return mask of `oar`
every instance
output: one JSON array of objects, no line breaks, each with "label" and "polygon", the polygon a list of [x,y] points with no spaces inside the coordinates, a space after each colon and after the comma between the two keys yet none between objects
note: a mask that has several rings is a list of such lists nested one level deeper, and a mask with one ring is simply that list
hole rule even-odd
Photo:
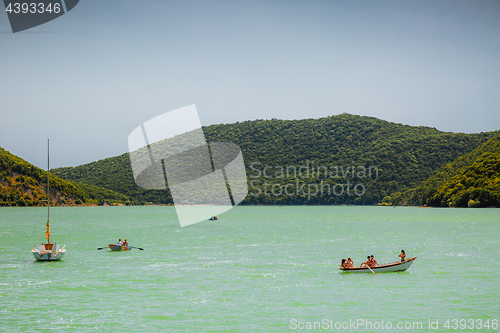
[{"label": "oar", "polygon": [[102,247],[97,249],[97,250],[101,250],[109,247],[110,246],[106,247]]},{"label": "oar", "polygon": [[375,273],[367,264],[366,266],[371,272],[375,274]]}]

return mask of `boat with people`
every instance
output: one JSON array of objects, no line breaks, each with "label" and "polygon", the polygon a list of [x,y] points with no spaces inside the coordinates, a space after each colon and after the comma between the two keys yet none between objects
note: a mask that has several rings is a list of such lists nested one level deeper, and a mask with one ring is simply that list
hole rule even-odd
[{"label": "boat with people", "polygon": [[[142,251],[144,249],[139,247],[129,246],[129,245],[126,238],[122,243],[122,240],[120,238],[119,241],[115,244],[109,244],[108,247],[109,247],[111,251],[129,251],[132,249],[138,249]],[[102,247],[97,249],[97,250],[101,250],[107,247]]]},{"label": "boat with people", "polygon": [[388,263],[375,266],[371,267],[367,266],[363,267],[348,267],[350,268],[340,267],[339,269],[344,272],[355,273],[377,273],[394,272],[405,271],[411,266],[413,262],[417,257],[411,257],[413,258],[406,259],[402,261]]},{"label": "boat with people", "polygon": [[45,236],[47,240],[47,243],[36,246],[34,244],[31,251],[34,258],[38,261],[57,261],[61,260],[66,252],[65,245],[61,248],[56,242],[52,244],[50,241],[50,191],[49,193],[50,186],[49,169],[50,171],[49,154],[49,139],[48,142],[48,155],[47,178],[47,212],[47,216],[46,231]]},{"label": "boat with people", "polygon": [[131,247],[122,245],[114,244],[109,244],[109,247],[111,251],[127,251],[131,250]]},{"label": "boat with people", "polygon": [[126,238],[123,242],[120,238],[119,241],[115,244],[110,244],[108,245],[111,251],[127,251],[131,250],[131,246],[130,248],[129,245]]}]

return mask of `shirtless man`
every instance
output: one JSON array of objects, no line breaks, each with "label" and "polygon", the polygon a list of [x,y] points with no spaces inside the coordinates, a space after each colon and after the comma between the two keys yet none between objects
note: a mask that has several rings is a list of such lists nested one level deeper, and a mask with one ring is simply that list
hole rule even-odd
[{"label": "shirtless man", "polygon": [[367,256],[367,261],[362,263],[360,266],[361,268],[363,265],[371,267],[371,257],[369,256]]},{"label": "shirtless man", "polygon": [[371,262],[370,267],[374,267],[379,265],[378,264],[376,260],[375,260],[373,255],[371,255],[370,262],[370,264]]}]

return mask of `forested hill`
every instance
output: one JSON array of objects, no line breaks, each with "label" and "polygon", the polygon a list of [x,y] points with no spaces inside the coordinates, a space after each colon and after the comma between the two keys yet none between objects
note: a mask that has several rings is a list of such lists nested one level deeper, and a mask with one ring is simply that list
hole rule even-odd
[{"label": "forested hill", "polygon": [[[415,187],[428,178],[440,167],[471,151],[492,137],[494,133],[470,134],[443,132],[427,127],[417,127],[393,123],[370,117],[343,114],[319,119],[287,120],[260,120],[229,124],[211,125],[203,129],[208,142],[234,142],[242,148],[249,184],[249,194],[243,204],[375,204],[381,202],[383,198],[397,192],[404,192]],[[54,169],[55,173],[65,179],[99,186],[131,196],[143,203],[172,203],[169,191],[143,190],[134,184],[128,153],[118,156],[75,167]]]},{"label": "forested hill", "polygon": [[491,206],[500,207],[500,135],[496,135],[485,143],[466,155],[460,157],[451,163],[445,165],[440,168],[428,179],[415,188],[410,190],[403,194],[398,193],[394,194],[392,198],[386,198],[387,203],[392,201],[392,204],[402,204],[406,203],[415,204],[425,204],[430,206],[453,207],[489,207]]},{"label": "forested hill", "polygon": [[[46,191],[47,173],[39,168],[14,155],[0,147],[0,206],[46,206]],[[50,180],[51,205],[89,205],[116,204],[132,204],[136,202],[132,199],[124,195],[105,189],[90,185],[82,184],[76,185],[68,181],[55,176],[51,171]]]}]

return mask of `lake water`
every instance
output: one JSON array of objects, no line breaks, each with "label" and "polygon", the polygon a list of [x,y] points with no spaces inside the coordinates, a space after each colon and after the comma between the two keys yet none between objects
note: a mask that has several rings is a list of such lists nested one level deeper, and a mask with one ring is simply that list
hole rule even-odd
[{"label": "lake water", "polygon": [[[259,206],[255,207],[237,207],[219,216],[219,221],[208,221],[180,228],[173,207],[84,207],[51,209],[51,240],[66,245],[67,253],[60,262],[35,262],[30,251],[33,244],[44,242],[46,212],[45,208],[0,208],[0,325],[3,332],[60,330],[73,331],[202,332],[232,331],[237,332],[326,331],[351,332],[433,332],[497,332],[500,315],[500,209],[439,209],[375,207],[305,206],[298,207]],[[376,274],[344,274],[338,270],[341,259],[351,256],[356,266],[372,253],[379,263],[396,261],[402,248],[408,257],[418,257],[407,272]],[[145,249],[120,252],[97,249],[115,241],[127,238],[130,244]]]}]

